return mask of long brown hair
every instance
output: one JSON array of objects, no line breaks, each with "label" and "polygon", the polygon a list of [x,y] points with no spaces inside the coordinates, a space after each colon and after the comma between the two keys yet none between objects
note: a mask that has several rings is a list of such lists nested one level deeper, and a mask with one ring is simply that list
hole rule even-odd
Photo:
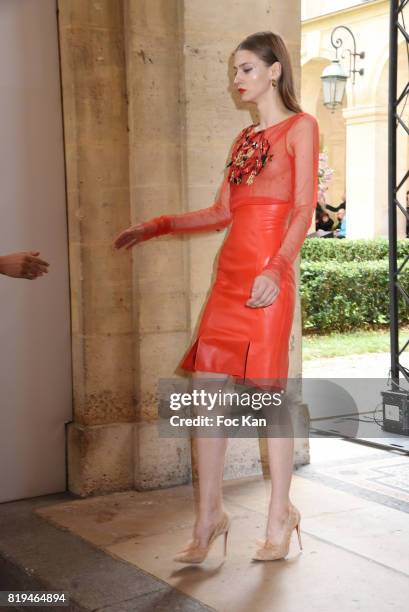
[{"label": "long brown hair", "polygon": [[240,42],[233,53],[239,50],[248,50],[254,52],[267,66],[271,66],[276,61],[280,62],[282,68],[280,77],[278,80],[278,90],[285,106],[289,109],[295,112],[303,112],[297,100],[294,90],[293,74],[290,56],[283,40],[279,35],[269,31],[262,31],[250,35]]}]

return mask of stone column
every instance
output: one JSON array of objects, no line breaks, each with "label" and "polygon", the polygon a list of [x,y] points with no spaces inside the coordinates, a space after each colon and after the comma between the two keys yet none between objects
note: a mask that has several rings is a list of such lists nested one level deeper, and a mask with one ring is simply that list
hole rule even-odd
[{"label": "stone column", "polygon": [[[184,191],[185,170],[184,149],[185,128],[183,82],[184,67],[183,56],[183,32],[182,27],[183,3],[178,0],[125,0],[124,24],[126,35],[127,86],[129,103],[129,140],[130,194],[132,223],[144,221],[161,214],[182,212],[185,208]],[[134,326],[137,339],[135,357],[135,388],[138,405],[135,432],[135,488],[141,490],[186,483],[190,478],[190,446],[188,438],[160,437],[158,425],[158,382],[162,379],[176,378],[175,368],[189,341],[188,285],[186,239],[182,236],[162,236],[137,245],[133,249],[133,292],[135,308]]]},{"label": "stone column", "polygon": [[127,112],[124,55],[122,2],[118,0],[100,0],[96,2],[81,0],[60,0],[58,4],[67,182],[72,322],[74,404],[73,422],[68,425],[68,454],[69,490],[80,495],[133,488],[133,423],[135,416],[133,393],[133,325],[132,321],[131,264],[129,257],[120,257],[111,247],[114,235],[130,224],[129,198]]}]

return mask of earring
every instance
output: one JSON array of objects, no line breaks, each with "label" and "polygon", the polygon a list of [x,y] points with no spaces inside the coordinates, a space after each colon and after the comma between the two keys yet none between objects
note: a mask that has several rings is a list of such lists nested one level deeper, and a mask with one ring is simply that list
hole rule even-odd
[{"label": "earring", "polygon": [[272,87],[276,87],[277,86],[277,82],[276,79],[272,79]]}]

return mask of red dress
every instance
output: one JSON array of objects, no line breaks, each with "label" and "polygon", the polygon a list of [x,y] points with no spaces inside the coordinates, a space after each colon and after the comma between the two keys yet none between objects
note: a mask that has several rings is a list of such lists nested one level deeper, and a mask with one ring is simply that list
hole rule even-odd
[{"label": "red dress", "polygon": [[[293,265],[307,233],[316,207],[318,180],[319,132],[316,118],[301,111],[270,127],[260,130],[253,124],[242,130],[233,144],[230,163],[214,204],[208,208],[178,215],[165,215],[168,223],[166,233],[193,232],[230,227],[220,252],[215,280],[199,324],[196,336],[178,365],[188,371],[201,371],[230,374],[238,381],[264,388],[286,388],[289,360],[289,338],[293,319],[295,302],[295,281]],[[246,307],[255,277],[262,272],[274,279],[281,289],[273,304],[266,307]]]}]

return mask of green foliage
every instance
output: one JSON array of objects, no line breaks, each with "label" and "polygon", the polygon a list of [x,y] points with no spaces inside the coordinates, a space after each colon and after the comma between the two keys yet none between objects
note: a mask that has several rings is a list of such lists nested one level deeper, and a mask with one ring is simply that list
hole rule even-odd
[{"label": "green foliage", "polygon": [[[389,243],[387,239],[381,238],[372,240],[360,239],[334,239],[312,238],[306,239],[301,249],[301,260],[314,261],[336,261],[340,262],[351,261],[363,261],[388,259]],[[402,258],[409,254],[409,239],[399,239],[397,243],[398,258]]]},{"label": "green foliage", "polygon": [[[324,333],[350,331],[358,329],[368,329],[389,323],[389,284],[388,241],[384,239],[369,240],[307,239],[302,248],[300,271],[301,276],[300,291],[304,332]],[[402,324],[409,321],[409,308],[399,292],[399,319]],[[409,255],[409,240],[398,240],[398,268],[404,256]],[[409,262],[399,275],[400,284],[409,292]]]}]

